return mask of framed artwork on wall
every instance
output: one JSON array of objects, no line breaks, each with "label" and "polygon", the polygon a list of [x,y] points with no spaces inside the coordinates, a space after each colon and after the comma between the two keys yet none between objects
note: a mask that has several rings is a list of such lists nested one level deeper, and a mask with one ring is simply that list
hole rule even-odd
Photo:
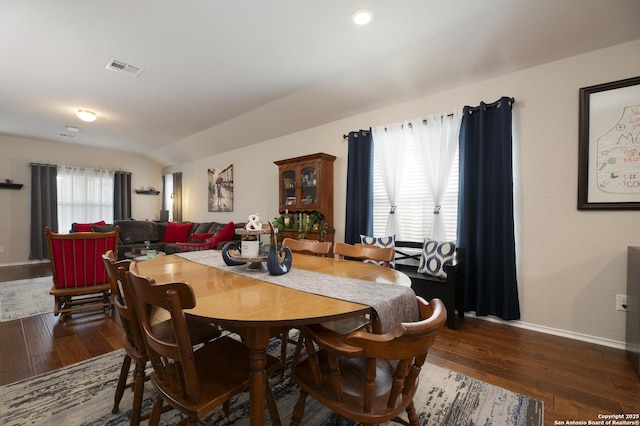
[{"label": "framed artwork on wall", "polygon": [[640,209],[640,76],[632,78],[586,87],[580,89],[579,144],[578,209],[583,210],[608,209]]},{"label": "framed artwork on wall", "polygon": [[233,212],[233,166],[232,164],[225,167],[211,168],[207,170],[208,178],[208,212]]}]

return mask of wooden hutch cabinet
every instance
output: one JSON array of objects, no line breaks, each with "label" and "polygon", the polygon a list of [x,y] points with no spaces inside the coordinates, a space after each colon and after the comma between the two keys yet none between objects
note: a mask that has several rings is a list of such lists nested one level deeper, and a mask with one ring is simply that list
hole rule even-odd
[{"label": "wooden hutch cabinet", "polygon": [[285,215],[285,228],[280,231],[282,238],[287,237],[297,239],[303,230],[306,222],[314,217],[316,212],[322,214],[326,223],[326,233],[323,237],[320,231],[312,228],[307,231],[305,238],[333,242],[335,231],[333,225],[333,165],[336,157],[325,153],[318,153],[310,155],[276,161],[274,162],[279,168],[279,212]]}]

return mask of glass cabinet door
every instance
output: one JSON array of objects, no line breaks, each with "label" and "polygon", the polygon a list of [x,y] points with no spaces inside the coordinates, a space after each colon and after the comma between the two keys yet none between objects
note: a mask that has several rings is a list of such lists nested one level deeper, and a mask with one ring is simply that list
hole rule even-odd
[{"label": "glass cabinet door", "polygon": [[318,195],[317,190],[317,166],[309,166],[301,168],[300,182],[301,180],[301,200],[300,200],[302,207],[307,207],[316,204]]},{"label": "glass cabinet door", "polygon": [[297,183],[296,182],[296,174],[295,170],[284,170],[281,175],[282,181],[282,186],[281,203],[285,205],[291,206],[295,206],[298,204],[296,196]]}]

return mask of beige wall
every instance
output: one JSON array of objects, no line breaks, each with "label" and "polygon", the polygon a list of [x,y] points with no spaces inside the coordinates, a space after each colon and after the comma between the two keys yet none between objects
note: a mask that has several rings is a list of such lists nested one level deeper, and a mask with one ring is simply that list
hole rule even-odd
[{"label": "beige wall", "polygon": [[[90,167],[132,172],[132,184],[134,188],[149,187],[162,188],[161,174],[162,166],[158,163],[143,156],[106,149],[79,146],[72,144],[21,138],[13,136],[0,134],[0,179],[12,178],[15,182],[25,184],[21,190],[0,189],[0,203],[4,220],[0,220],[0,245],[5,249],[0,255],[0,265],[28,262],[29,253],[30,229],[30,170],[28,166],[29,162]],[[155,219],[161,208],[161,196],[140,195],[133,193],[132,198],[132,216],[137,219]]]},{"label": "beige wall", "polygon": [[[186,199],[184,217],[196,220],[242,220],[254,212],[269,220],[277,215],[277,168],[272,161],[317,152],[336,154],[334,198],[336,237],[342,240],[344,232],[347,145],[341,136],[348,131],[438,112],[448,112],[462,105],[476,105],[481,101],[492,102],[503,96],[515,96],[514,116],[515,120],[516,192],[518,278],[522,317],[519,325],[622,348],[625,330],[625,313],[615,310],[615,294],[626,294],[626,246],[640,244],[639,211],[617,211],[585,212],[577,210],[578,88],[639,75],[640,66],[640,40],[633,42],[601,50],[464,86],[413,101],[384,108],[223,154],[168,168],[164,172],[182,171]],[[234,164],[235,208],[233,213],[207,213],[206,168]],[[213,132],[197,134],[194,143],[215,143]]]},{"label": "beige wall", "polygon": [[[578,91],[582,87],[637,76],[640,69],[640,40],[483,81],[475,82],[444,92],[367,113],[222,154],[167,168],[163,172],[183,171],[184,218],[196,221],[246,220],[248,214],[259,213],[264,220],[277,216],[277,168],[272,161],[317,152],[336,154],[334,198],[336,237],[342,239],[344,232],[347,145],[341,136],[348,131],[438,112],[449,112],[456,107],[494,101],[503,96],[515,96],[516,204],[518,275],[522,320],[514,324],[613,346],[621,347],[624,340],[625,314],[614,310],[615,294],[626,294],[626,246],[640,244],[639,211],[577,211]],[[28,181],[28,161],[54,162],[68,159],[75,164],[122,168],[134,171],[134,186],[161,186],[159,166],[140,157],[126,164],[121,160],[122,154],[2,136],[0,146],[10,156],[0,159],[0,170],[19,181]],[[0,245],[5,245],[5,254],[0,256],[0,263],[24,261],[28,255],[28,188],[18,191],[0,190],[0,203],[11,206],[0,226]],[[234,213],[207,213],[207,168],[234,164]],[[159,197],[134,195],[134,216],[153,218],[160,206]],[[194,144],[215,143],[214,132],[205,131],[190,138]],[[101,158],[103,163],[93,165],[94,158]]]}]

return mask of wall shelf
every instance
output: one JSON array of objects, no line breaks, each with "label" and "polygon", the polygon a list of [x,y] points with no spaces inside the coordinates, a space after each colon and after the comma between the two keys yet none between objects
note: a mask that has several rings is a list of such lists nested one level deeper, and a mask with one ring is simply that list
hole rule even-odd
[{"label": "wall shelf", "polygon": [[155,195],[159,195],[160,191],[150,190],[136,190],[134,191],[138,194]]},{"label": "wall shelf", "polygon": [[0,183],[0,188],[5,189],[13,189],[18,190],[22,188],[23,186],[23,184],[11,183]]}]

